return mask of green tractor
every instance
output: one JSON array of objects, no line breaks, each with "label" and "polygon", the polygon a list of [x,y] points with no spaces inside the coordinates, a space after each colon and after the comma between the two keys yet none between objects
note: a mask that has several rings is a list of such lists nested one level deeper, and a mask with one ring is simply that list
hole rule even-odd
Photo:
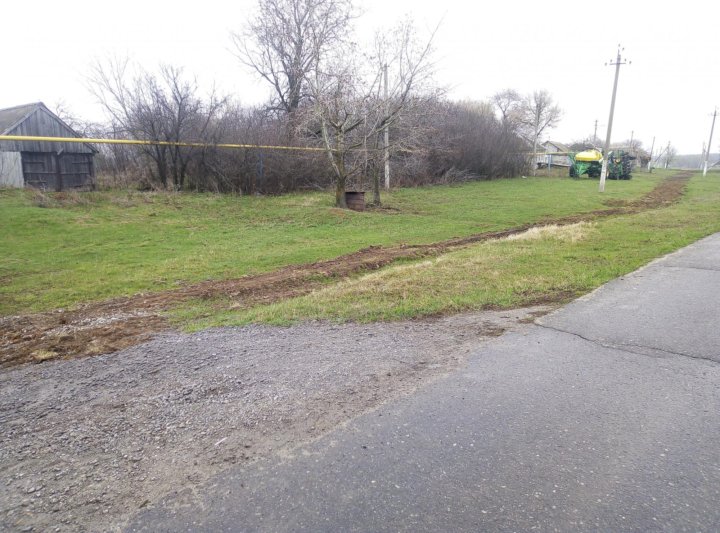
[{"label": "green tractor", "polygon": [[[601,174],[603,159],[602,152],[596,149],[591,149],[582,152],[568,154],[570,161],[569,175],[574,178],[578,178],[584,175],[594,178],[599,178]],[[632,173],[633,161],[636,157],[622,150],[614,150],[609,153],[607,172],[607,178],[615,180],[621,179],[628,180],[632,178]]]}]

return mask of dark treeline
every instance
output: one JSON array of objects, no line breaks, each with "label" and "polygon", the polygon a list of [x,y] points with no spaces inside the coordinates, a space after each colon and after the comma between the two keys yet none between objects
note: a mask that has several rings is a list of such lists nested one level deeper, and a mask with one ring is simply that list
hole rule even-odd
[{"label": "dark treeline", "polygon": [[[131,113],[121,122],[92,126],[92,135],[123,139],[196,141],[209,144],[208,148],[183,148],[100,145],[97,161],[98,172],[106,185],[115,186],[254,194],[279,194],[291,191],[330,188],[336,179],[326,153],[255,148],[230,149],[213,147],[219,142],[265,146],[299,146],[322,147],[316,135],[289,135],[288,131],[294,127],[285,116],[269,112],[263,107],[247,108],[226,101],[212,110],[213,117],[202,113],[211,106],[194,107],[192,111],[193,117],[184,125],[180,119],[187,110],[158,105],[155,111],[145,102],[138,106],[143,112]],[[490,106],[483,103],[435,100],[423,102],[423,112],[404,117],[390,128],[392,141],[391,170],[393,186],[411,186],[516,176],[527,169],[527,143],[498,119]],[[358,171],[349,177],[348,189],[372,190],[373,173],[382,173],[381,152],[378,142],[375,146],[354,148],[353,157],[360,160]]]}]

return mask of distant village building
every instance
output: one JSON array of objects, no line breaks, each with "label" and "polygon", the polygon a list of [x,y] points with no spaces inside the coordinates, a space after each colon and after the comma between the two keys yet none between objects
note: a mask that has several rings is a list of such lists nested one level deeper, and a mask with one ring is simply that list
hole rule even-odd
[{"label": "distant village building", "polygon": [[[98,152],[91,144],[81,143],[36,141],[14,141],[0,140],[0,187],[34,187],[52,190],[87,187],[94,185],[94,155]],[[0,135],[36,136],[47,137],[81,137],[77,133],[52,112],[41,102],[0,109]]]},{"label": "distant village building", "polygon": [[536,157],[538,167],[542,168],[555,167],[570,167],[570,160],[566,153],[571,151],[568,146],[556,141],[545,141],[540,145],[542,153],[538,153]]}]

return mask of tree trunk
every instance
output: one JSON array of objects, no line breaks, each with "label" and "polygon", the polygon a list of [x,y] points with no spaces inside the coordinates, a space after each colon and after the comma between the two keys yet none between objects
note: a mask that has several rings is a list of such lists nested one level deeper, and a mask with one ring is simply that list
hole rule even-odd
[{"label": "tree trunk", "polygon": [[151,150],[147,150],[146,153],[155,163],[157,171],[157,176],[161,183],[163,189],[167,189],[167,167],[164,150],[162,150],[162,147],[156,146]]},{"label": "tree trunk", "polygon": [[157,162],[158,173],[163,189],[167,189],[168,183],[168,178],[167,165],[163,155]]},{"label": "tree trunk", "polygon": [[328,156],[336,176],[336,207],[346,209],[347,205],[345,199],[346,174],[345,163],[345,149],[344,136],[345,132],[342,130],[342,126],[336,129],[335,134],[336,143],[334,151],[331,144],[329,133],[327,129],[327,122],[323,119],[321,122],[321,129],[326,150]]},{"label": "tree trunk", "polygon": [[336,182],[336,207],[344,209],[348,208],[347,207],[345,196],[345,180],[344,176],[342,179],[338,178]]},{"label": "tree trunk", "polygon": [[372,166],[373,188],[373,204],[377,207],[381,207],[380,186],[380,176],[379,169],[377,165],[373,163]]},{"label": "tree trunk", "polygon": [[536,156],[537,149],[537,145],[539,134],[539,121],[540,119],[539,114],[539,110],[537,110],[535,118],[535,126],[533,140],[532,170],[532,176],[537,176],[537,154]]},{"label": "tree trunk", "polygon": [[346,181],[347,175],[345,161],[346,154],[345,139],[345,132],[341,130],[338,134],[336,158],[337,158],[337,163],[336,167],[338,172],[336,190],[336,206],[340,208],[346,209],[347,207],[345,196]]}]

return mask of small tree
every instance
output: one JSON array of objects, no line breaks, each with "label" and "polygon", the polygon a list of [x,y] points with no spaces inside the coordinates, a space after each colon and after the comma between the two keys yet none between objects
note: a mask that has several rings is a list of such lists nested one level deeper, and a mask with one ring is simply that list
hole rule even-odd
[{"label": "small tree", "polygon": [[523,120],[523,97],[516,91],[512,89],[506,89],[495,94],[491,99],[493,105],[497,108],[500,122],[508,131],[517,131],[521,125]]},{"label": "small tree", "polygon": [[537,172],[536,155],[538,142],[542,134],[547,130],[556,126],[560,118],[562,113],[560,109],[554,102],[552,97],[548,91],[544,90],[536,91],[524,98],[521,107],[521,123],[525,129],[525,136],[531,141],[533,148],[532,171],[532,175],[535,176]]},{"label": "small tree", "polygon": [[[414,96],[414,92],[429,80],[432,69],[429,59],[434,32],[425,44],[420,44],[416,38],[413,23],[404,20],[395,30],[391,39],[377,37],[374,54],[367,56],[365,63],[355,62],[340,54],[324,68],[317,66],[311,86],[314,105],[311,109],[309,125],[316,127],[335,174],[336,202],[337,207],[346,207],[344,195],[348,178],[365,169],[372,168],[374,196],[374,202],[380,205],[379,180],[380,136],[384,129],[393,126],[408,109],[423,100]],[[384,95],[383,68],[387,64],[389,68],[388,97]]]},{"label": "small tree", "polygon": [[667,169],[672,162],[677,156],[677,148],[672,145],[669,142],[665,150],[664,159],[665,157],[664,167]]}]

